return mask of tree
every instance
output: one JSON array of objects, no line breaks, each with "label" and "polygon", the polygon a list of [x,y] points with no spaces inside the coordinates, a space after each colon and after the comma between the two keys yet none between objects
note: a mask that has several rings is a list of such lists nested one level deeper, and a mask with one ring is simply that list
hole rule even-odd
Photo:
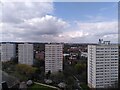
[{"label": "tree", "polygon": [[52,74],[51,74],[50,78],[56,83],[64,82],[65,80],[65,79],[64,75],[62,71],[59,71],[59,72]]},{"label": "tree", "polygon": [[57,76],[60,81],[64,80],[64,76],[63,72],[59,71],[57,74]]},{"label": "tree", "polygon": [[46,74],[46,78],[48,79],[50,77],[51,73],[50,69]]},{"label": "tree", "polygon": [[18,64],[18,57],[13,57],[15,58],[11,58],[10,61],[11,61],[15,64]]},{"label": "tree", "polygon": [[84,69],[85,65],[83,64],[78,63],[74,66],[76,73],[78,73],[79,74],[83,72],[85,68]]},{"label": "tree", "polygon": [[45,63],[45,61],[43,60],[35,60],[34,65],[34,67],[41,68],[39,67],[44,67]]},{"label": "tree", "polygon": [[18,73],[24,74],[29,77],[31,77],[33,73],[34,74],[36,71],[38,69],[29,65],[23,64],[18,64],[17,66],[16,64],[16,69],[20,72]]},{"label": "tree", "polygon": [[73,77],[71,76],[69,76],[66,81],[67,87],[69,90],[73,90],[73,88],[75,81]]},{"label": "tree", "polygon": [[13,72],[15,69],[14,65],[15,67],[15,63],[12,61],[8,61],[6,62],[2,62],[2,70],[8,73]]}]

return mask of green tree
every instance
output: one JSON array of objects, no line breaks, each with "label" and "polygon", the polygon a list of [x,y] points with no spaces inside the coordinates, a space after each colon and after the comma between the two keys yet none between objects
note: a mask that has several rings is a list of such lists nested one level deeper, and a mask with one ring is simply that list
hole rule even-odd
[{"label": "green tree", "polygon": [[65,80],[65,79],[64,75],[62,71],[59,71],[59,72],[52,74],[51,74],[50,78],[56,83],[64,82]]},{"label": "green tree", "polygon": [[83,72],[85,68],[85,65],[83,64],[78,63],[74,66],[76,73],[78,73],[79,74]]},{"label": "green tree", "polygon": [[46,73],[46,77],[47,79],[50,78],[51,72],[50,70]]},{"label": "green tree", "polygon": [[72,90],[73,90],[74,85],[75,81],[73,77],[72,76],[68,76],[67,80],[66,78],[67,89]]},{"label": "green tree", "polygon": [[33,67],[29,65],[23,64],[18,64],[17,66],[16,64],[16,69],[20,72],[18,73],[24,74],[29,77],[36,72],[37,68]]},{"label": "green tree", "polygon": [[33,66],[38,68],[46,66],[45,65],[45,61],[43,60],[38,60],[36,59]]}]

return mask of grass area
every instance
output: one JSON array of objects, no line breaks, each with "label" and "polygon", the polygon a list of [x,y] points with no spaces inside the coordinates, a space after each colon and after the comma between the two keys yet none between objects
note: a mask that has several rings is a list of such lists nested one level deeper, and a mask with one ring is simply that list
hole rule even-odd
[{"label": "grass area", "polygon": [[58,89],[51,88],[46,86],[35,84],[34,84],[27,89],[29,90],[56,90]]}]

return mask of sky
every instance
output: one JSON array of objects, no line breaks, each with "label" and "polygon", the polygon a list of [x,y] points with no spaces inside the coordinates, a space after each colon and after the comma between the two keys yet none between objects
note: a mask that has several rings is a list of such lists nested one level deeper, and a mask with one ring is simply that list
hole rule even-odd
[{"label": "sky", "polygon": [[77,43],[97,43],[99,38],[101,38],[105,40],[109,40],[114,43],[118,42],[118,25],[117,27],[118,21],[117,22],[118,16],[118,3],[116,2],[5,2],[1,4],[0,8],[2,9],[2,13],[0,13],[0,18],[1,16],[0,23],[0,34],[1,41],[9,42],[7,41],[16,42],[56,42]]}]

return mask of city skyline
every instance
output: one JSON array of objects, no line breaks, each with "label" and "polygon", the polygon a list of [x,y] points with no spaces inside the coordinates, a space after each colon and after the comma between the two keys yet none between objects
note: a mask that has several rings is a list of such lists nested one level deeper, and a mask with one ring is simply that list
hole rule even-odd
[{"label": "city skyline", "polygon": [[[70,42],[77,43],[97,43],[98,38],[103,38],[104,40],[108,40],[114,43],[117,43],[118,39],[118,35],[117,28],[118,28],[117,23],[117,12],[118,14],[117,7],[117,2],[73,2],[75,3],[69,2],[48,2],[44,3],[40,2],[39,3],[33,2],[26,3],[22,2],[18,2],[14,3],[11,2],[7,3],[3,3],[2,7],[3,12],[3,14],[2,20],[0,25],[3,29],[1,35],[2,41],[11,41],[22,42],[20,41],[29,42],[61,42],[72,43]],[[11,12],[15,12],[13,13],[11,15]]]},{"label": "city skyline", "polygon": [[[87,89],[85,90],[89,90],[91,88],[109,88],[117,88],[119,83],[118,78],[118,64],[119,51],[118,44],[114,44],[109,41],[104,41],[103,39],[99,39],[99,40],[98,44],[87,44],[89,45],[83,44],[79,44],[49,43],[33,43],[35,44],[27,43],[23,43],[25,44],[19,43],[14,43],[16,44],[8,43],[1,43],[0,51],[1,50],[3,51],[1,52],[0,53],[1,57],[5,58],[1,58],[2,66],[2,70],[8,73],[8,74],[12,72],[13,73],[16,75],[23,75],[23,77],[17,76],[16,77],[21,80],[25,80],[31,78],[32,81],[36,80],[39,82],[43,81],[42,83],[48,84],[51,83],[54,87],[53,81],[55,80],[54,84],[58,84],[63,82],[65,86],[61,88],[69,88],[73,89],[75,88],[79,89],[83,88],[83,82]],[[44,58],[37,57],[38,53],[43,53],[44,55],[43,56]],[[69,80],[70,76],[72,78],[73,82],[69,84]],[[14,51],[14,55],[10,52]],[[53,75],[55,75],[56,78],[53,78]],[[69,87],[69,85],[73,85],[72,87]],[[17,46],[13,48],[12,49],[13,46]]]}]

